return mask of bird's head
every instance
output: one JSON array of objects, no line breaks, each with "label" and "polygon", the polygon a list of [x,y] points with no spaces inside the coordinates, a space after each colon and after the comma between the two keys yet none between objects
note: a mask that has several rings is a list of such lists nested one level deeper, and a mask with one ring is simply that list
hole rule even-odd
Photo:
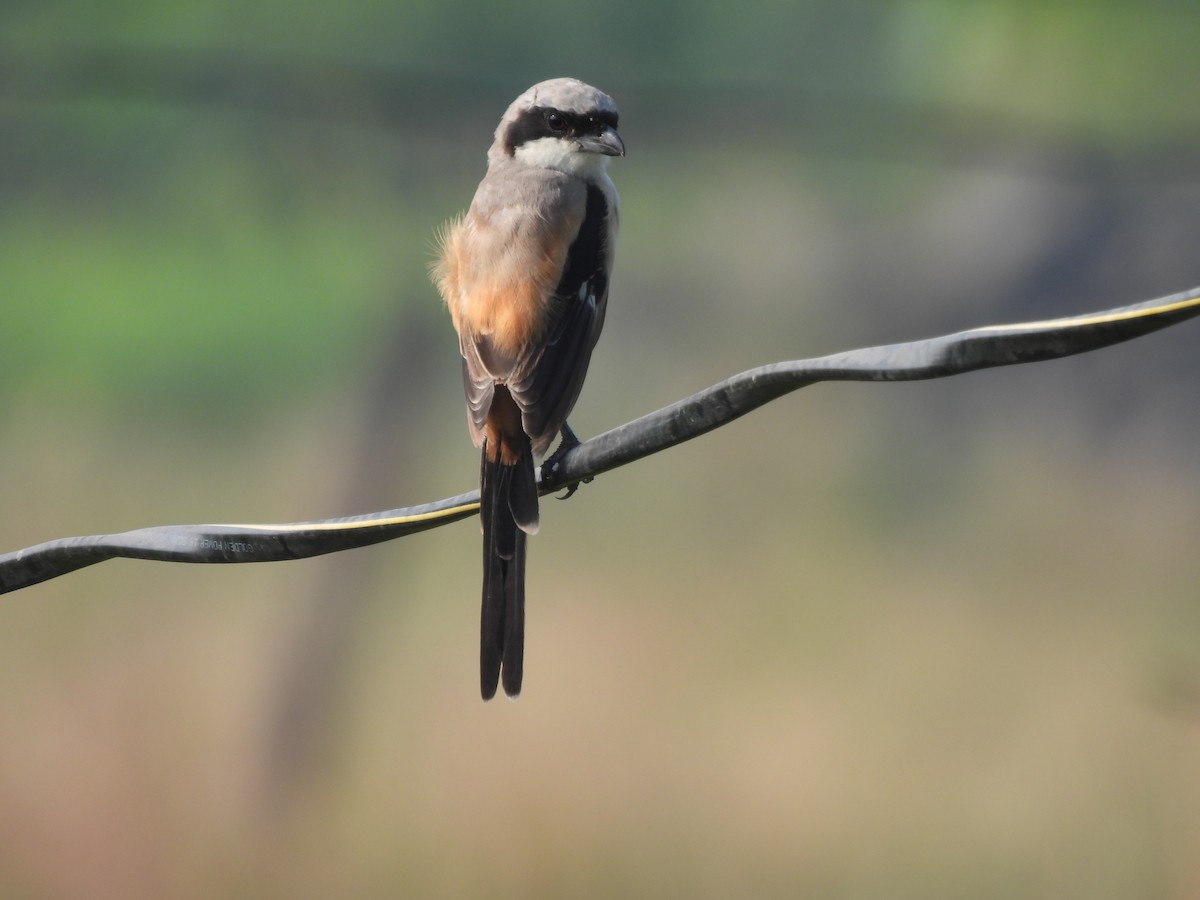
[{"label": "bird's head", "polygon": [[574,78],[559,78],[542,82],[528,89],[511,104],[498,125],[491,154],[511,158],[533,167],[553,169],[584,177],[603,171],[609,157],[625,155],[625,146],[617,131],[618,111],[610,96]]}]

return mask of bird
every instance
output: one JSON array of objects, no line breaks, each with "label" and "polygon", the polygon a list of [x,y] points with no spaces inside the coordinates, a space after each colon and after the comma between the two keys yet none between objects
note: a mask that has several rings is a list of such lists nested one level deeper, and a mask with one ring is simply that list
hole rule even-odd
[{"label": "bird", "polygon": [[561,434],[560,446],[542,465],[546,472],[579,441],[566,421],[576,402],[604,322],[619,225],[619,199],[606,167],[611,158],[625,156],[625,144],[618,131],[618,110],[611,96],[575,78],[556,78],[535,84],[515,99],[502,116],[487,154],[487,168],[467,212],[443,226],[430,272],[458,334],[470,437],[480,450],[480,512],[483,541],[480,677],[481,698],[491,700],[501,683],[507,696],[516,699],[522,688],[524,661],[526,543],[539,529],[539,492],[534,463]]}]

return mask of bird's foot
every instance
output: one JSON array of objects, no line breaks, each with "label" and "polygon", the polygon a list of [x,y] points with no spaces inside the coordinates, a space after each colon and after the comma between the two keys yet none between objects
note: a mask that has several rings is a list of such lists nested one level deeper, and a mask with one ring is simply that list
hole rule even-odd
[{"label": "bird's foot", "polygon": [[[554,452],[544,462],[542,467],[552,478],[556,473],[565,455],[582,443],[565,421],[561,430],[561,440]],[[589,483],[594,479],[590,476],[581,480],[566,485],[566,492],[557,498],[561,500],[568,499],[577,491],[581,483]]]}]

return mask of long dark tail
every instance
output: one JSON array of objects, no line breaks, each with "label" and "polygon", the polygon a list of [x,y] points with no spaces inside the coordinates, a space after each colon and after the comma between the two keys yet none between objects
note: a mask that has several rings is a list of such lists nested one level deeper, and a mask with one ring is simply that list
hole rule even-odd
[{"label": "long dark tail", "polygon": [[484,445],[481,466],[481,516],[483,532],[483,576],[480,665],[481,693],[484,700],[492,699],[502,678],[504,692],[510,697],[518,696],[522,686],[525,606],[525,566],[527,534],[536,532],[538,525],[538,498],[531,447],[527,445],[516,465],[505,465],[498,460],[489,460],[489,447]]}]

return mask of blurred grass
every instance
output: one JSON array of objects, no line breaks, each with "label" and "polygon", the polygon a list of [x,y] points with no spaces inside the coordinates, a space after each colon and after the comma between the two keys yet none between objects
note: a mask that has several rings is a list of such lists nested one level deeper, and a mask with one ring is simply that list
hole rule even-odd
[{"label": "blurred grass", "polygon": [[[397,543],[289,565],[206,567],[113,561],[5,598],[0,619],[0,894],[25,897],[456,896],[1188,897],[1199,891],[1200,711],[1194,326],[1089,357],[920,385],[826,385],[801,392],[712,435],[602,478],[565,504],[550,501],[531,553],[528,687],[519,704],[477,702],[477,526],[463,523]],[[412,504],[470,488],[477,463],[464,431],[455,341],[423,272],[436,226],[468,202],[499,107],[534,78],[574,71],[617,93],[631,155],[613,167],[623,200],[622,240],[609,318],[574,425],[592,435],[751,365],[1005,320],[1102,308],[1200,284],[1193,239],[1200,215],[1192,54],[1198,17],[1171,5],[977,3],[628,6],[436,4],[172,6],[62,3],[5,7],[3,62],[28,77],[0,81],[0,498],[0,547],[167,522],[293,520]],[[220,93],[240,54],[327,74],[329,60],[384,67],[424,101],[408,115],[319,78],[275,95],[256,82]],[[130,98],[98,67],[79,85],[28,74],[66,71],[105,46],[136,75],[141,48],[168,74],[172,49],[227,53],[212,80],[146,83]]]}]

